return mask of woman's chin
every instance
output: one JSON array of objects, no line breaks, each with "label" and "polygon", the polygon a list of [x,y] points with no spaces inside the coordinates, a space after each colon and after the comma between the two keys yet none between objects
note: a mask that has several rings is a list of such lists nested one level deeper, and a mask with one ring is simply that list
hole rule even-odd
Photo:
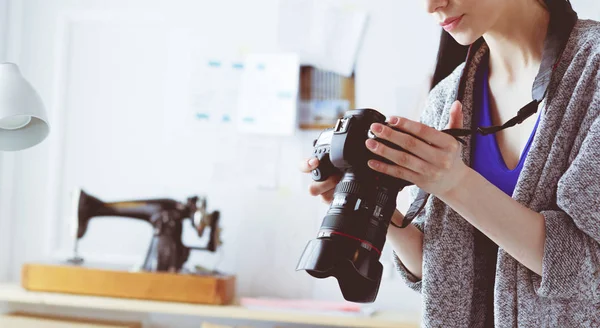
[{"label": "woman's chin", "polygon": [[450,33],[457,43],[464,46],[468,46],[472,44],[482,36],[480,35],[475,35],[471,33],[465,32],[452,32]]}]

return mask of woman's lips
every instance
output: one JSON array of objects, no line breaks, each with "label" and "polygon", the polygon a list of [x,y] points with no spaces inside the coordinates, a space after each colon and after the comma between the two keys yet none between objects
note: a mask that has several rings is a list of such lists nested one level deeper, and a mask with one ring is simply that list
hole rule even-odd
[{"label": "woman's lips", "polygon": [[461,22],[464,15],[459,16],[447,18],[442,22],[440,24],[443,28],[445,30],[448,32],[449,32],[456,28],[460,23]]}]

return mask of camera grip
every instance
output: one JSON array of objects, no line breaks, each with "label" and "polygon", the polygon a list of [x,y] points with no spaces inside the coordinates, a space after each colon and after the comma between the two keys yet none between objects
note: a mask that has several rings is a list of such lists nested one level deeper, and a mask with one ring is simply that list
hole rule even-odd
[{"label": "camera grip", "polygon": [[311,174],[313,180],[318,182],[322,182],[326,180],[335,173],[338,171],[331,162],[329,157],[329,153],[325,153],[318,156],[319,162],[319,166],[312,171]]}]

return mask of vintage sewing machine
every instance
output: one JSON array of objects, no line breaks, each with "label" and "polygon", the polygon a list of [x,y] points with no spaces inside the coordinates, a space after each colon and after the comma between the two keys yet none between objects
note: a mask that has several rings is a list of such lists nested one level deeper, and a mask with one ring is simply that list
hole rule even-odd
[{"label": "vintage sewing machine", "polygon": [[[220,211],[207,212],[207,198],[189,197],[184,203],[169,199],[154,199],[105,202],[79,189],[73,199],[73,235],[75,239],[74,256],[64,263],[26,263],[22,269],[22,285],[26,290],[155,300],[207,304],[229,304],[233,301],[235,293],[235,276],[226,274],[213,270],[185,270],[184,266],[192,250],[216,252],[221,244],[219,223]],[[88,229],[90,221],[103,217],[118,217],[142,220],[152,225],[154,232],[143,263],[138,271],[125,268],[110,268],[87,263],[78,254],[78,241],[84,237]],[[209,239],[205,247],[191,247],[184,245],[182,239],[183,221],[189,219],[198,237],[202,237],[208,228]]]},{"label": "vintage sewing machine", "polygon": [[[207,212],[207,199],[196,196],[189,197],[185,203],[180,202],[170,199],[156,199],[104,202],[82,190],[77,190],[74,195],[73,202],[73,233],[75,237],[74,257],[68,260],[76,264],[84,263],[78,252],[78,242],[86,234],[89,223],[92,219],[103,217],[121,217],[141,220],[150,223],[153,227],[154,233],[149,245],[141,270],[152,272],[179,272],[188,258],[191,250],[198,250],[215,252],[221,244],[219,223],[220,211]],[[182,239],[183,223],[184,219],[190,219],[198,237],[202,237],[206,229],[210,228],[208,244],[204,247],[189,247],[183,244]]]}]

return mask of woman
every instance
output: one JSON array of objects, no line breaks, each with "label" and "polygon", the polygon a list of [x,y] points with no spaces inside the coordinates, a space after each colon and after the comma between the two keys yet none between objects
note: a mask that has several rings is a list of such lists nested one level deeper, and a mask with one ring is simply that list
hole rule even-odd
[{"label": "woman", "polygon": [[[409,152],[395,151],[374,140],[367,140],[365,146],[396,164],[369,161],[369,166],[374,170],[412,182],[421,190],[431,195],[424,208],[408,228],[389,227],[387,239],[395,251],[399,272],[409,286],[423,295],[423,326],[441,327],[600,327],[600,23],[578,19],[567,0],[426,0],[427,9],[459,44],[470,45],[468,59],[433,88],[419,123],[400,117],[390,117],[388,124],[417,136],[426,142],[379,124],[370,127],[376,136],[398,145]],[[501,125],[517,115],[517,110],[533,100],[541,101],[537,113],[521,123],[485,136],[479,133],[465,139],[465,146],[441,129],[459,129]],[[311,185],[310,192],[330,202],[337,177]],[[302,167],[307,173],[319,165],[317,159],[309,159]],[[391,221],[399,225],[405,217],[397,210]]]}]

